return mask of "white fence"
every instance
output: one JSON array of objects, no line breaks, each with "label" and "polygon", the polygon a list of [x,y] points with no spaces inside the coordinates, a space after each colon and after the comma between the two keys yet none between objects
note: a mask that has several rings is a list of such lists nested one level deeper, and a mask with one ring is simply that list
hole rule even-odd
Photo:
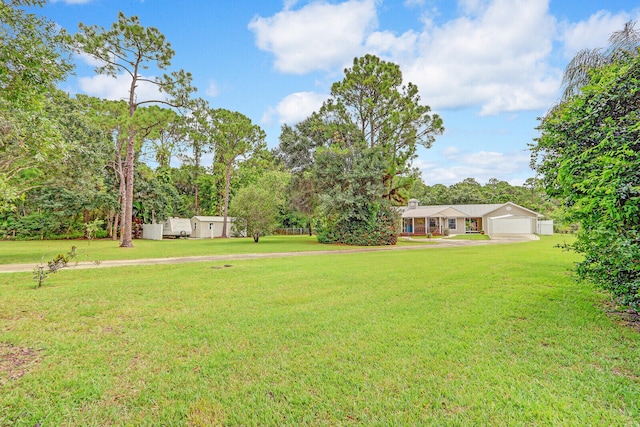
[{"label": "white fence", "polygon": [[554,225],[553,220],[540,220],[537,224],[537,234],[542,235],[553,235],[554,231]]},{"label": "white fence", "polygon": [[309,234],[309,229],[307,228],[280,228],[275,231],[275,234],[282,235],[302,235]]}]

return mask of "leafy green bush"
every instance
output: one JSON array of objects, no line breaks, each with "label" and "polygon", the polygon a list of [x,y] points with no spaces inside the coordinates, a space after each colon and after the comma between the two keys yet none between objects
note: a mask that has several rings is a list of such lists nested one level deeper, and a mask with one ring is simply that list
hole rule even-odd
[{"label": "leafy green bush", "polygon": [[367,221],[352,218],[321,226],[317,231],[317,238],[320,243],[340,243],[349,245],[362,246],[394,245],[397,243],[398,231],[398,225],[397,214],[388,207],[376,206]]},{"label": "leafy green bush", "polygon": [[640,244],[640,233],[636,230],[621,231],[608,229],[604,227],[599,227],[588,230],[581,230],[578,234],[578,238],[571,248],[585,255],[585,259],[577,264],[577,272],[579,277],[590,281],[611,292],[620,304],[636,308],[640,307]]},{"label": "leafy green bush", "polygon": [[638,308],[640,304],[640,171],[640,131],[638,109],[640,97],[640,56],[621,55],[613,64],[591,70],[591,83],[583,87],[580,93],[557,106],[543,119],[540,126],[541,136],[532,150],[534,162],[538,172],[543,176],[545,187],[550,195],[564,199],[565,218],[569,224],[580,224],[576,241],[570,248],[585,256],[577,265],[577,272],[580,279],[592,282],[611,292],[620,303]]}]

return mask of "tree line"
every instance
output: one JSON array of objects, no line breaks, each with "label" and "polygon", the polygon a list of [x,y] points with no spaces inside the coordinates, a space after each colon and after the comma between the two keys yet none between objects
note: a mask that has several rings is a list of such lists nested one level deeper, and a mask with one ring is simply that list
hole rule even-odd
[{"label": "tree line", "polygon": [[[352,67],[345,69],[344,78],[332,85],[330,97],[320,109],[295,126],[283,125],[277,148],[267,149],[264,131],[241,113],[211,106],[205,99],[195,97],[191,73],[170,68],[174,52],[158,29],[142,26],[139,19],[120,13],[110,29],[80,23],[76,34],[69,34],[45,19],[26,12],[24,7],[41,6],[45,0],[16,0],[0,5],[2,20],[0,124],[2,160],[0,164],[0,234],[5,238],[74,238],[94,234],[120,241],[121,246],[131,246],[140,233],[141,224],[159,222],[170,216],[218,215],[238,217],[237,224],[256,240],[276,227],[308,227],[321,241],[354,244],[395,244],[398,220],[394,206],[405,205],[413,196],[425,204],[515,202],[539,211],[552,209],[533,181],[520,188],[494,179],[483,187],[471,178],[449,187],[424,185],[412,164],[418,146],[429,148],[444,130],[442,119],[421,101],[415,84],[404,84],[400,67],[370,54],[354,59]],[[71,96],[55,87],[72,72],[71,53],[82,52],[97,60],[96,72],[112,77],[124,73],[129,79],[130,87],[119,102],[82,95]],[[140,84],[154,85],[163,96],[145,99],[138,93]],[[160,78],[147,78],[142,72],[151,68],[165,72]],[[180,160],[180,167],[172,167],[172,158]]]},{"label": "tree line", "polygon": [[419,201],[421,205],[475,204],[497,204],[511,202],[558,219],[559,202],[547,196],[540,181],[530,177],[520,186],[493,178],[483,185],[473,178],[467,178],[462,181],[448,186],[441,184],[429,186],[419,180],[414,185],[411,191],[411,196]]}]

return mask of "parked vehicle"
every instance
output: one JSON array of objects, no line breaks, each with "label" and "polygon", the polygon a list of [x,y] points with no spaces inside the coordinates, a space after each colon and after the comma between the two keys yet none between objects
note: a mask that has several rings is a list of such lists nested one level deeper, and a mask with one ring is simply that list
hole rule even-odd
[{"label": "parked vehicle", "polygon": [[191,237],[191,224],[190,219],[186,218],[172,217],[166,220],[164,224],[162,236],[170,238]]}]

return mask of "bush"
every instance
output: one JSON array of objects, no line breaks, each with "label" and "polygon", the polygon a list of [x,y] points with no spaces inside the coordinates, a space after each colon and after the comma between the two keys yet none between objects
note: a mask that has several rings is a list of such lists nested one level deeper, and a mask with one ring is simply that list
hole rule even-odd
[{"label": "bush", "polygon": [[338,243],[357,246],[370,246],[393,245],[397,244],[398,232],[397,225],[398,227],[397,214],[387,207],[380,207],[373,211],[369,219],[365,221],[353,218],[346,220],[336,222],[332,224],[321,226],[317,229],[317,238],[320,243]]},{"label": "bush", "polygon": [[608,291],[622,304],[640,308],[640,170],[640,127],[638,123],[638,100],[640,96],[640,55],[625,55],[619,55],[613,63],[590,70],[590,82],[579,93],[556,106],[543,118],[539,128],[541,135],[532,147],[532,161],[549,195],[563,200],[563,222],[567,224],[580,224],[580,229],[570,228],[566,232],[577,231],[576,240],[570,247],[585,258],[577,264],[576,271],[579,278],[596,284]]},{"label": "bush", "polygon": [[580,230],[577,241],[569,248],[585,255],[584,259],[576,264],[576,268],[579,278],[588,280],[609,291],[620,304],[640,309],[640,247],[637,243],[640,239],[640,234],[634,230],[625,231],[611,230],[599,226],[586,230]]}]

